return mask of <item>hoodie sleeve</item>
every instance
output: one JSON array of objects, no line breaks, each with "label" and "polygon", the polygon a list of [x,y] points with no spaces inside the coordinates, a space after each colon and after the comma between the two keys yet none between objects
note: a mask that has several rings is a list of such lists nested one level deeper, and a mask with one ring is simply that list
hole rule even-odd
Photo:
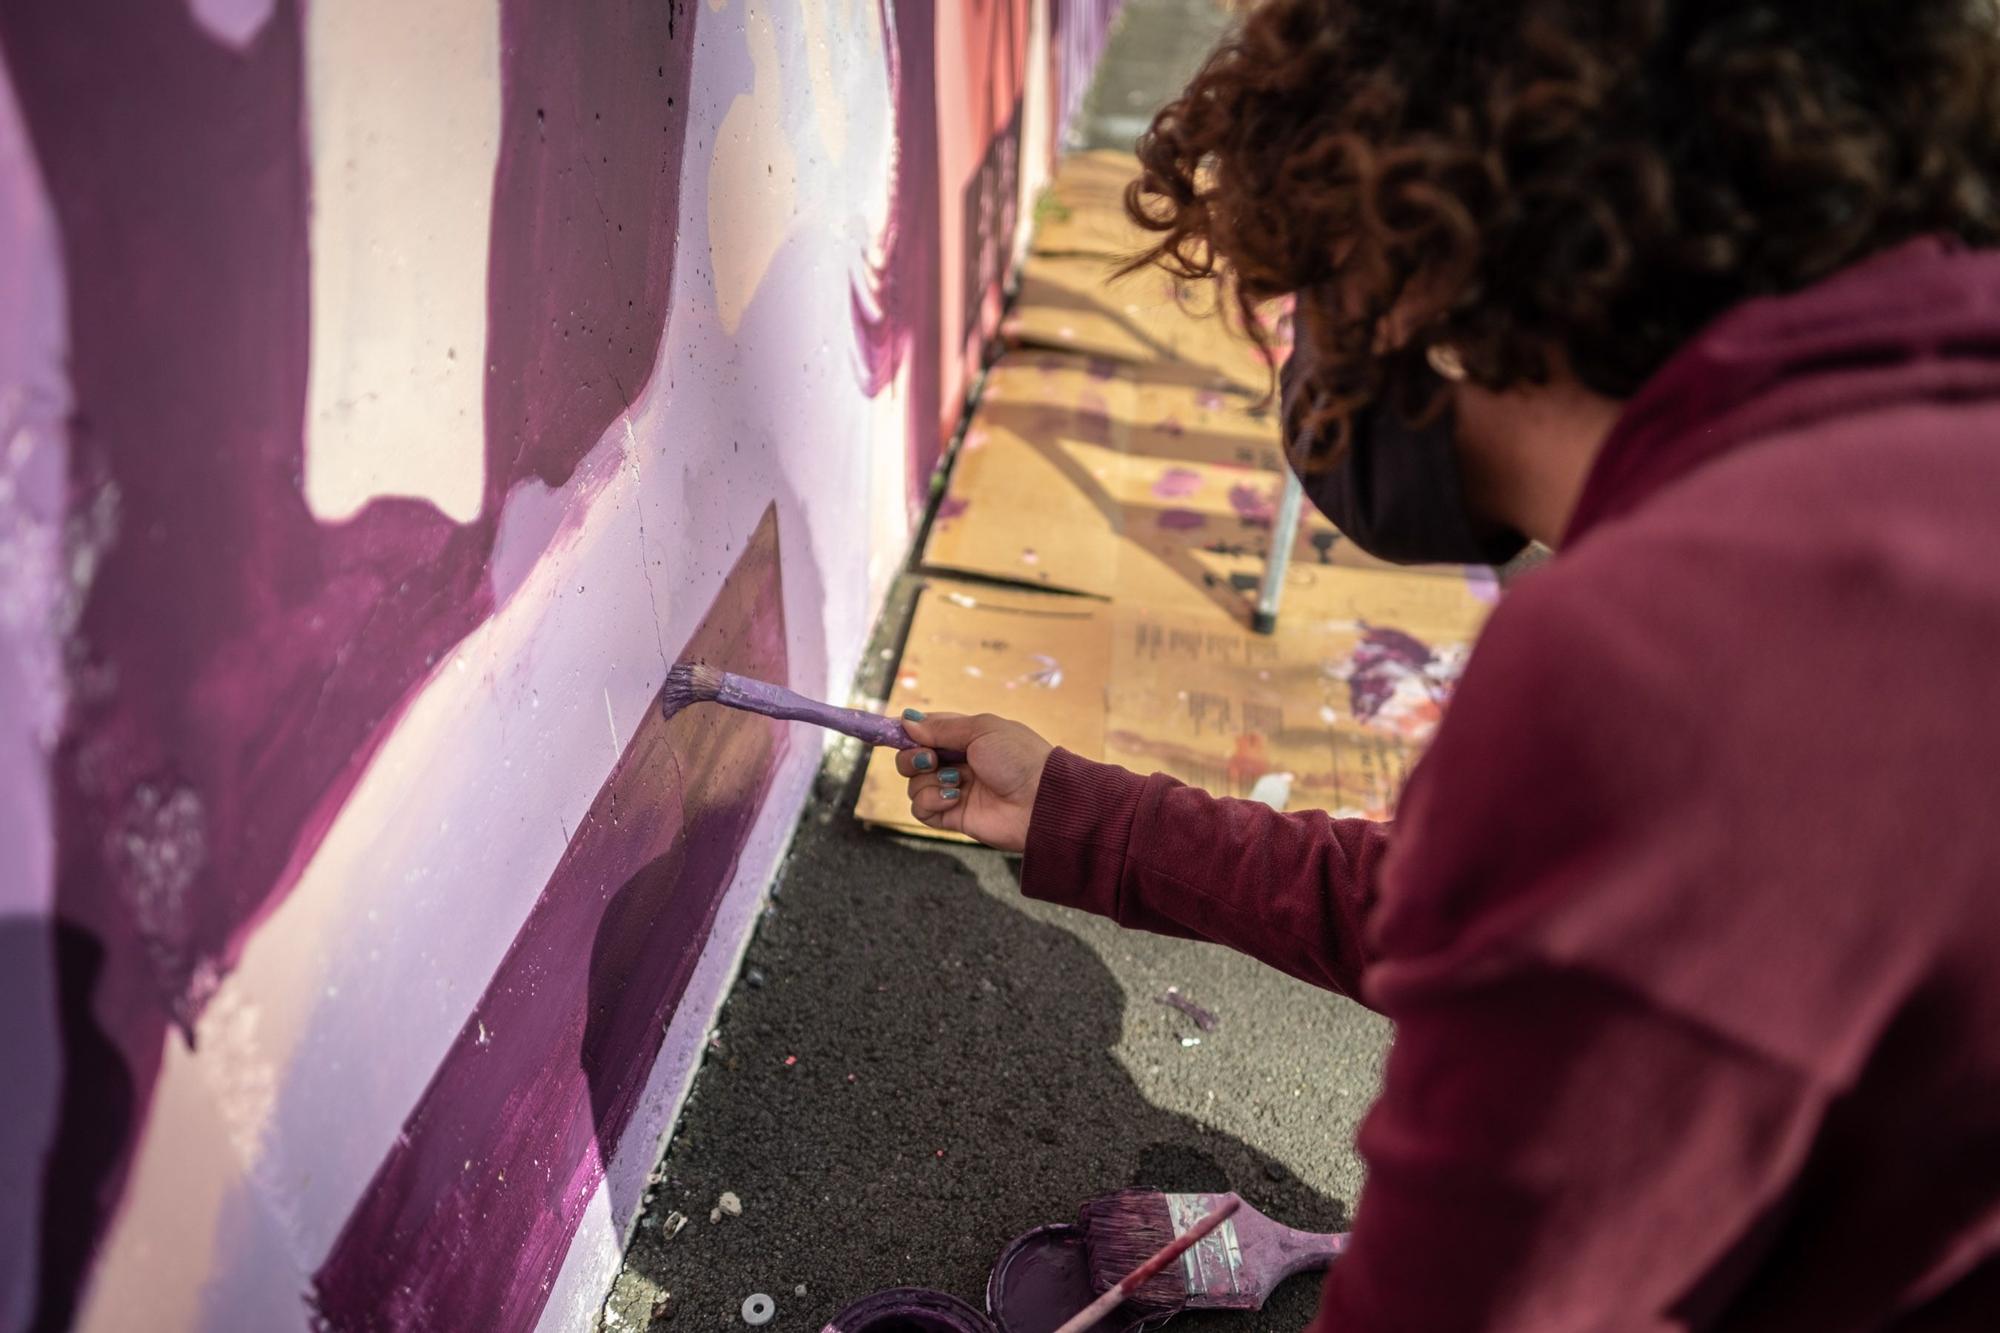
[{"label": "hoodie sleeve", "polygon": [[1128,927],[1227,945],[1308,982],[1360,1000],[1360,977],[1368,958],[1362,930],[1389,838],[1389,824],[1310,813],[1282,814],[1256,802],[1218,798],[1157,773],[1148,778],[1057,749],[1051,756],[1041,782],[1027,837],[1022,889],[1028,896],[1101,914]]}]

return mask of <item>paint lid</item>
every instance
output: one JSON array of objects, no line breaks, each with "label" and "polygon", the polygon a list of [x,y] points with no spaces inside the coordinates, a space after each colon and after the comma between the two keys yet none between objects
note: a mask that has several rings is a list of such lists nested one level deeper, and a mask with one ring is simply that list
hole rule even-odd
[{"label": "paint lid", "polygon": [[[1099,1295],[1091,1284],[1083,1231],[1073,1224],[1056,1224],[1039,1227],[1016,1238],[1003,1250],[992,1271],[987,1290],[987,1308],[1000,1333],[1052,1333]],[[1165,1315],[1150,1321],[1127,1306],[1115,1310],[1095,1327],[1105,1333],[1129,1333],[1164,1322]]]},{"label": "paint lid", "polygon": [[923,1288],[905,1287],[877,1291],[846,1307],[825,1326],[821,1333],[998,1333],[991,1321],[973,1307],[946,1293]]}]

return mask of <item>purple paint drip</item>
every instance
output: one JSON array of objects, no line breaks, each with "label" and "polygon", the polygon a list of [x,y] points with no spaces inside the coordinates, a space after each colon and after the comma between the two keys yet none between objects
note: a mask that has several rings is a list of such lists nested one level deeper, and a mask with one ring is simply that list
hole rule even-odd
[{"label": "purple paint drip", "polygon": [[[898,720],[866,711],[838,707],[808,698],[784,687],[722,671],[720,687],[715,702],[768,717],[811,723],[858,739],[867,744],[901,750],[921,748]],[[966,762],[964,752],[941,750],[937,752],[941,763],[952,764]]]},{"label": "purple paint drip", "polygon": [[1219,1024],[1219,1019],[1214,1013],[1190,1001],[1175,988],[1170,988],[1157,998],[1157,1002],[1172,1007],[1189,1017],[1199,1029],[1205,1032],[1213,1031]]}]

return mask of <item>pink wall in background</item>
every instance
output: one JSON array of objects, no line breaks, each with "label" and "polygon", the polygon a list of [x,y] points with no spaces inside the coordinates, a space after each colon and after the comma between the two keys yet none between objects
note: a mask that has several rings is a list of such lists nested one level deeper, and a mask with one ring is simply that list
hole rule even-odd
[{"label": "pink wall in background", "polygon": [[589,0],[345,0],[0,1],[0,615],[0,1059],[0,1327],[114,1327],[377,1328],[572,1328],[588,1324],[819,754],[820,736],[729,714],[660,721],[655,699],[668,663],[688,653],[824,694],[843,691],[998,308],[998,290],[1059,128],[1116,8],[1100,0]]}]

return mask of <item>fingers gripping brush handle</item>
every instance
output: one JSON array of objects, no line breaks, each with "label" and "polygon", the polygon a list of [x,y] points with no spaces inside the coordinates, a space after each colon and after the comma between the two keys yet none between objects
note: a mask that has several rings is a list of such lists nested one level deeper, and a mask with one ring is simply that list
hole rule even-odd
[{"label": "fingers gripping brush handle", "polygon": [[1054,1333],[1080,1333],[1093,1327],[1120,1304],[1134,1291],[1156,1275],[1233,1215],[1243,1204],[1239,1198],[1230,1195],[1228,1199],[1187,1231],[1180,1234],[1100,1296],[1082,1311],[1058,1328]]},{"label": "fingers gripping brush handle", "polygon": [[[866,711],[833,706],[799,694],[784,687],[695,664],[682,663],[671,670],[661,696],[662,710],[669,718],[693,702],[712,702],[782,720],[803,721],[846,734],[870,745],[901,749],[920,748],[897,720]],[[963,752],[937,751],[941,764],[965,763]]]}]

